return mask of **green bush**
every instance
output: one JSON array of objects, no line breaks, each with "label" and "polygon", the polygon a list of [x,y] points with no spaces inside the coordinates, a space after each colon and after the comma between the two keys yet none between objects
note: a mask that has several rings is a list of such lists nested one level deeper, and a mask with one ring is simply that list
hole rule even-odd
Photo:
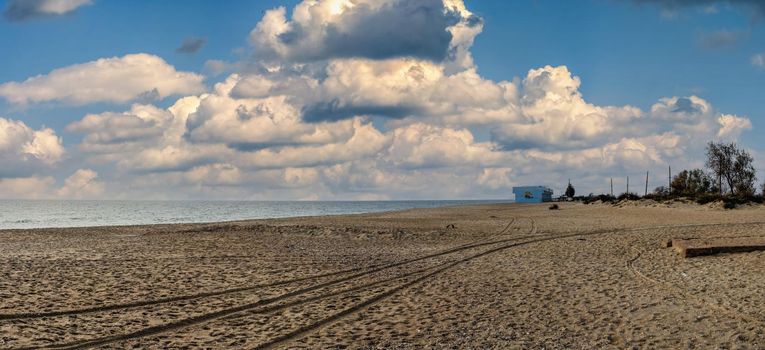
[{"label": "green bush", "polygon": [[616,198],[620,201],[625,200],[639,200],[640,198],[637,194],[633,193],[624,193],[620,195]]},{"label": "green bush", "polygon": [[701,204],[706,204],[719,201],[723,201],[727,205],[734,205],[732,206],[747,204],[752,203],[763,204],[763,196],[724,196],[717,194],[708,193],[706,194],[700,195],[695,198],[696,203]]},{"label": "green bush", "polygon": [[714,194],[706,193],[707,194],[698,195],[695,199],[696,203],[703,205],[706,204],[713,202],[719,201],[724,199],[724,197],[718,194]]},{"label": "green bush", "polygon": [[659,193],[650,193],[643,197],[644,199],[653,200],[657,202],[660,202],[665,201],[671,199],[670,195]]},{"label": "green bush", "polygon": [[605,194],[601,194],[601,195],[594,196],[590,196],[586,198],[583,199],[583,203],[586,204],[590,204],[594,202],[599,201],[606,203],[612,203],[616,201],[616,198],[613,196]]}]

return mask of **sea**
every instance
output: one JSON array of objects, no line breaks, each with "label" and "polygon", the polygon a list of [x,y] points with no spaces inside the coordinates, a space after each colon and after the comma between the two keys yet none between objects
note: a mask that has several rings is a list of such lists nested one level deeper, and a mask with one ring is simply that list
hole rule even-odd
[{"label": "sea", "polygon": [[381,212],[420,208],[478,204],[509,203],[509,200],[431,200],[395,201],[160,201],[110,200],[0,200],[0,229],[18,229],[64,227],[79,227],[129,225],[215,222],[239,220],[352,214]]}]

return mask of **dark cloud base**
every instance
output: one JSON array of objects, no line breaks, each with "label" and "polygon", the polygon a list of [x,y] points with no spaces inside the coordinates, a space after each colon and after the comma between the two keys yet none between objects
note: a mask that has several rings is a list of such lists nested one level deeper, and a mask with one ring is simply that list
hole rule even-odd
[{"label": "dark cloud base", "polygon": [[176,50],[177,53],[194,54],[200,50],[206,45],[207,41],[205,38],[193,37],[185,38],[183,42]]},{"label": "dark cloud base", "polygon": [[409,116],[418,114],[421,112],[418,108],[409,106],[364,106],[342,105],[336,100],[330,102],[312,105],[302,110],[302,119],[306,122],[312,123],[330,121],[335,121],[352,118],[356,116],[377,116],[394,119],[400,119]]}]

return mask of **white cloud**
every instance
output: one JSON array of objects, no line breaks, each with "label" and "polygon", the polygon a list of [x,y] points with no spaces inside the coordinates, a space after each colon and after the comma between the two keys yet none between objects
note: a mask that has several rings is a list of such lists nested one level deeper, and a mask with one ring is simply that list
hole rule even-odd
[{"label": "white cloud", "polygon": [[238,155],[239,160],[248,168],[265,169],[295,167],[324,166],[373,157],[384,151],[389,142],[390,138],[379,131],[372,125],[356,118],[352,122],[353,134],[347,140],[319,145],[298,146],[294,147],[290,146],[281,148],[264,149],[253,152],[243,152]]},{"label": "white cloud", "polygon": [[410,116],[431,118],[431,122],[449,124],[486,124],[510,120],[517,117],[517,87],[511,82],[495,82],[482,78],[473,68],[449,74],[443,66],[424,60],[403,58],[383,60],[355,59],[342,59],[332,60],[318,72],[314,73],[318,78],[302,73],[295,75],[279,71],[272,74],[251,74],[236,78],[237,82],[230,92],[234,95],[245,98],[264,98],[270,96],[286,96],[286,101],[299,108],[303,120],[314,122],[340,120],[362,115],[375,115],[387,118],[402,118]]},{"label": "white cloud", "polygon": [[39,2],[39,11],[45,13],[58,14],[58,15],[67,13],[72,11],[82,6],[91,4],[93,0],[44,0]]},{"label": "white cloud", "polygon": [[[191,114],[188,120],[188,137],[191,141],[205,143],[224,143],[232,147],[242,149],[260,149],[275,146],[310,144],[324,144],[351,138],[353,131],[353,123],[349,121],[313,124],[304,123],[298,109],[286,101],[286,96],[276,96],[261,98],[237,99],[230,96],[231,89],[235,86],[240,86],[240,78],[235,75],[216,86],[216,93],[204,96],[195,112]],[[250,90],[257,88],[252,84],[252,78],[245,81],[251,84],[244,88]],[[264,80],[262,86],[268,87],[269,81]],[[255,91],[254,94],[267,95]]]},{"label": "white cloud", "polygon": [[[500,125],[493,132],[494,139],[506,149],[527,148],[560,149],[587,148],[610,141],[614,141],[631,131],[629,124],[642,117],[642,112],[638,109],[630,106],[618,107],[601,107],[586,102],[579,91],[581,83],[579,77],[573,76],[566,66],[555,67],[547,66],[542,68],[531,70],[523,81],[520,89],[519,112],[520,116],[518,120]],[[619,133],[617,128],[623,128]]]},{"label": "white cloud", "polygon": [[647,112],[631,106],[599,106],[586,102],[579,91],[581,80],[571,74],[565,66],[547,67],[529,71],[520,88],[520,120],[501,124],[492,133],[494,140],[507,149],[526,149],[565,150],[586,149],[606,144],[617,144],[623,139],[641,138],[669,133],[680,136],[693,145],[693,139],[738,136],[750,120],[742,117],[727,117],[715,110],[709,102],[696,96],[663,98]]},{"label": "white cloud", "polygon": [[194,73],[178,71],[158,56],[146,54],[132,54],[121,57],[106,58],[53,70],[49,74],[32,77],[22,82],[10,82],[0,85],[0,96],[14,104],[25,105],[31,103],[58,101],[75,105],[103,102],[123,103],[138,100],[154,100],[180,94],[196,94],[204,91],[203,77]]},{"label": "white cloud", "polygon": [[80,169],[66,179],[64,185],[56,191],[57,196],[71,199],[96,198],[104,193],[104,184],[97,180],[98,176],[97,172],[90,169]]},{"label": "white cloud", "polygon": [[491,144],[487,143],[476,143],[472,134],[468,129],[461,129],[457,130],[419,123],[397,128],[392,131],[394,140],[387,152],[386,158],[395,165],[406,168],[433,168],[463,166],[468,165],[478,167],[488,166],[498,163],[502,156],[500,152],[493,152]]},{"label": "white cloud", "polygon": [[[215,163],[219,160],[224,160],[233,157],[236,153],[224,145],[217,144],[205,145],[198,145],[181,143],[176,145],[161,145],[150,147],[134,152],[125,152],[116,154],[112,157],[101,159],[107,159],[116,163],[118,169],[128,172],[156,172],[186,170],[195,167],[207,164]],[[126,155],[130,157],[123,157]]]},{"label": "white cloud", "polygon": [[494,190],[511,190],[512,186],[511,177],[513,173],[512,168],[506,167],[500,167],[498,168],[484,168],[476,180],[481,186]]},{"label": "white cloud", "polygon": [[143,147],[151,144],[155,144],[160,140],[170,127],[175,118],[170,111],[160,109],[154,106],[135,104],[129,112],[119,113],[106,112],[99,114],[91,114],[86,116],[81,120],[67,126],[67,131],[87,133],[81,145],[81,149],[95,153],[112,151],[116,146],[122,148],[130,146]]},{"label": "white cloud", "polygon": [[40,176],[36,175],[25,177],[0,178],[0,198],[17,199],[48,199],[53,198],[76,199],[83,199],[100,198],[105,192],[105,184],[97,180],[98,175],[95,171],[88,169],[79,169],[65,180],[62,187],[56,189],[56,180],[51,176]]},{"label": "white cloud", "polygon": [[72,12],[81,7],[92,4],[92,0],[8,0],[4,14],[7,20],[14,21],[22,21],[37,18],[59,16]]},{"label": "white cloud", "polygon": [[48,198],[50,189],[55,183],[54,177],[41,177],[34,176],[30,177],[8,178],[0,178],[0,198],[11,199],[33,199]]},{"label": "white cloud", "polygon": [[52,129],[45,129],[35,131],[31,140],[22,147],[22,152],[39,160],[48,165],[52,165],[60,161],[65,151],[64,150],[61,139],[55,133]]},{"label": "white cloud", "polygon": [[719,112],[707,101],[696,96],[680,97],[663,98],[651,107],[650,126],[649,131],[654,132],[659,131],[666,132],[670,131],[691,137],[709,139],[719,136],[738,136],[746,127],[749,122],[747,118],[723,115]]},{"label": "white cloud", "polygon": [[733,115],[722,115],[718,118],[718,122],[721,126],[717,134],[718,138],[725,139],[734,139],[738,138],[743,131],[751,129],[752,127],[751,121],[749,119],[740,117]]},{"label": "white cloud", "polygon": [[751,62],[754,66],[765,69],[765,53],[760,53],[762,54],[757,54],[752,57]]},{"label": "white cloud", "polygon": [[2,166],[0,170],[0,178],[26,176],[42,169],[47,169],[53,166],[63,158],[65,151],[61,140],[52,129],[46,128],[34,130],[21,121],[0,118],[0,162]]}]

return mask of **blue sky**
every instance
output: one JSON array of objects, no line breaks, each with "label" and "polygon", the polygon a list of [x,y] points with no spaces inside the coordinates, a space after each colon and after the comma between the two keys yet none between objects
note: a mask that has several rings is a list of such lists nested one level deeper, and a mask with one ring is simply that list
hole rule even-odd
[{"label": "blue sky", "polygon": [[[530,70],[546,66],[564,67],[582,80],[578,91],[588,103],[598,106],[634,106],[647,113],[661,98],[696,96],[711,104],[716,111],[749,119],[750,131],[740,133],[738,139],[757,153],[764,149],[757,132],[765,121],[765,99],[761,96],[765,83],[765,68],[753,64],[754,57],[765,52],[765,26],[756,6],[732,5],[724,1],[710,1],[704,6],[671,8],[625,0],[553,1],[549,0],[487,1],[465,0],[466,9],[482,19],[483,27],[469,51],[474,59],[473,67],[482,78],[495,82],[526,77]],[[0,20],[0,43],[3,59],[0,68],[0,83],[21,82],[30,77],[47,74],[56,69],[107,58],[143,53],[159,57],[178,71],[199,74],[208,88],[226,79],[231,72],[213,74],[205,65],[210,59],[228,62],[258,62],[258,45],[248,41],[250,33],[270,9],[285,6],[289,21],[291,10],[301,1],[225,1],[193,0],[181,2],[95,0],[64,13],[12,20]],[[128,111],[132,102],[96,101],[75,105],[53,99],[37,103],[21,104],[0,98],[0,118],[23,121],[30,129],[51,128],[62,139],[69,163],[26,175],[39,177],[54,174],[55,183],[62,183],[67,174],[79,168],[96,169],[106,182],[105,174],[121,177],[110,162],[94,162],[92,154],[81,151],[82,133],[73,132],[66,127],[91,113]],[[495,126],[464,124],[477,142],[492,142]],[[196,53],[182,53],[175,51],[186,38],[201,38],[205,43]],[[161,109],[175,104],[179,93],[151,102]],[[394,118],[375,116],[375,125],[380,126]],[[0,2],[2,8],[9,8],[12,3]],[[330,194],[344,197],[335,188]],[[459,197],[472,197],[468,190]]]}]

